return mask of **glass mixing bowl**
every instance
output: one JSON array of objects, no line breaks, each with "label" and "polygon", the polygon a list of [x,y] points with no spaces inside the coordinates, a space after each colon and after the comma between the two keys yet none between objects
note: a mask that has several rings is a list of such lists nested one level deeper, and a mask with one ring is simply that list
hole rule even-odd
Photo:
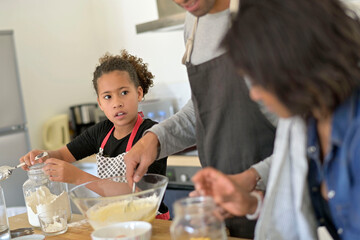
[{"label": "glass mixing bowl", "polygon": [[124,176],[114,177],[93,181],[74,187],[70,192],[70,197],[95,230],[101,227],[107,226],[114,223],[129,221],[144,221],[151,222],[155,217],[168,183],[168,178],[164,176],[155,174],[146,174],[136,185],[135,193],[133,193]]}]

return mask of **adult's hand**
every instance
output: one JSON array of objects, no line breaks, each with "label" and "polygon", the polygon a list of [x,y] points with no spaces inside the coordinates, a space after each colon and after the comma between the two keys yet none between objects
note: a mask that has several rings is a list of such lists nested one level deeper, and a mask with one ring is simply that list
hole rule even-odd
[{"label": "adult's hand", "polygon": [[204,195],[212,196],[217,204],[228,212],[234,215],[239,216],[243,216],[247,214],[251,214],[255,212],[257,205],[257,199],[251,195],[246,189],[244,189],[239,185],[230,177],[213,168],[208,167],[200,171],[193,176],[192,180],[195,185],[195,189]]},{"label": "adult's hand", "polygon": [[[214,212],[219,219],[224,219],[233,217],[234,216],[223,208],[221,207],[217,207],[217,208]],[[196,190],[193,191],[189,193],[189,197],[198,197],[202,196],[201,192]]]},{"label": "adult's hand", "polygon": [[143,176],[147,172],[148,168],[155,160],[158,154],[159,141],[156,135],[151,132],[147,132],[131,149],[124,157],[124,159],[126,166],[126,177],[129,184],[132,185],[133,181],[138,182]]},{"label": "adult's hand", "polygon": [[249,169],[241,173],[232,175],[227,175],[227,176],[234,181],[237,185],[241,187],[245,190],[249,192],[255,190],[258,180],[260,177],[260,176],[257,171],[253,168],[249,168]]}]

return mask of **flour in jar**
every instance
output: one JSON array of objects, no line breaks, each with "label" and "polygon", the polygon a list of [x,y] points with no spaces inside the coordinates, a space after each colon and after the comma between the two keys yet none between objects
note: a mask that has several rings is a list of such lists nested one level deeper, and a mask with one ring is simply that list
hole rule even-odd
[{"label": "flour in jar", "polygon": [[38,218],[38,214],[44,212],[53,212],[59,209],[65,209],[67,212],[68,221],[71,217],[71,212],[69,200],[67,192],[63,191],[60,195],[52,194],[46,186],[42,186],[38,188],[34,192],[28,191],[25,198],[29,222],[32,226],[39,227],[40,225]]},{"label": "flour in jar", "polygon": [[61,231],[66,231],[67,227],[67,219],[66,219],[61,216],[56,215],[51,217],[46,217],[46,214],[44,218],[44,216],[42,216],[42,230],[46,233],[57,233]]},{"label": "flour in jar", "polygon": [[55,221],[54,223],[50,224],[46,225],[48,226],[43,227],[43,231],[49,233],[58,232],[63,230],[66,229],[66,223],[67,225],[66,219],[61,219],[61,222],[57,222]]}]

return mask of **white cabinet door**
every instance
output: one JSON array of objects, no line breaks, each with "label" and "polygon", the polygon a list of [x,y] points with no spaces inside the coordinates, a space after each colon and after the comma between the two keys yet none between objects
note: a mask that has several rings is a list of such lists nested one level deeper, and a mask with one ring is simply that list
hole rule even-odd
[{"label": "white cabinet door", "polygon": [[0,120],[0,128],[8,128],[12,126],[22,125],[25,124],[25,117],[21,92],[19,77],[17,67],[15,49],[13,35],[13,31],[0,31],[0,111],[1,115]]},{"label": "white cabinet door", "polygon": [[[4,135],[0,135],[0,166],[6,165],[9,166],[15,166],[19,164],[19,158],[24,155],[29,151],[28,137],[26,131],[21,131],[19,132],[15,132],[11,134]],[[5,197],[7,207],[16,206],[25,206],[25,203],[23,195],[22,188],[23,183],[27,180],[27,172],[20,168],[13,171],[13,174],[7,179],[0,182],[0,184],[3,189]]]}]

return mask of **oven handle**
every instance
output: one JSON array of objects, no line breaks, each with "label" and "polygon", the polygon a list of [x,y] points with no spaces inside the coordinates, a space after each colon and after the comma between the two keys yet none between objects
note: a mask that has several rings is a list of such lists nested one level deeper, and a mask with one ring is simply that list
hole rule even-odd
[{"label": "oven handle", "polygon": [[183,184],[173,183],[169,182],[167,188],[167,189],[176,190],[189,190],[191,191],[195,190],[194,186],[193,185],[189,185]]}]

